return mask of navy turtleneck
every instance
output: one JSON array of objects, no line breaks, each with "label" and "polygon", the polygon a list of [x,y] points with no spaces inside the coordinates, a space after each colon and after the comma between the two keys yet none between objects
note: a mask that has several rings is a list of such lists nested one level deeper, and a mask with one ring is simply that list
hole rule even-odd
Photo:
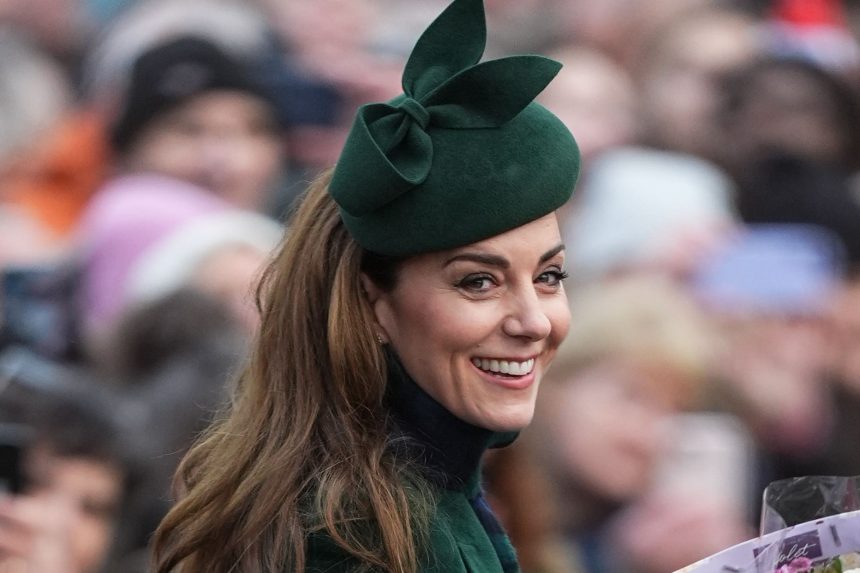
[{"label": "navy turtleneck", "polygon": [[411,439],[407,447],[428,470],[427,478],[436,485],[450,489],[472,489],[478,487],[478,477],[481,457],[488,448],[502,447],[511,443],[517,436],[517,432],[499,433],[472,425],[455,416],[417,385],[406,372],[396,355],[388,352],[388,400],[397,430]]},{"label": "navy turtleneck", "polygon": [[480,485],[480,458],[488,448],[508,446],[516,437],[518,432],[499,433],[475,426],[456,417],[418,386],[406,372],[396,355],[388,352],[388,380],[387,397],[395,426],[394,432],[408,438],[400,444],[426,470],[425,477],[432,484],[447,490],[462,491],[491,541],[505,573],[518,573],[519,569],[515,555],[503,530],[493,514],[482,493]]}]

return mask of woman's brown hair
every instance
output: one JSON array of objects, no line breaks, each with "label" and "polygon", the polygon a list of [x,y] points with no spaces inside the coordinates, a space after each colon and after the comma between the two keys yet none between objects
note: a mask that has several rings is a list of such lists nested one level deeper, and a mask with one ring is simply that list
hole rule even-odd
[{"label": "woman's brown hair", "polygon": [[361,273],[368,257],[350,237],[327,190],[330,172],[311,184],[290,222],[290,232],[257,288],[257,303],[262,317],[260,333],[236,387],[230,408],[201,438],[183,460],[176,478],[178,502],[161,524],[154,537],[155,572],[268,571],[304,571],[307,562],[306,545],[309,535],[324,534],[362,565],[394,573],[415,573],[431,505],[429,489],[416,473],[393,454],[384,404],[386,358],[376,340],[373,315],[361,285]]}]

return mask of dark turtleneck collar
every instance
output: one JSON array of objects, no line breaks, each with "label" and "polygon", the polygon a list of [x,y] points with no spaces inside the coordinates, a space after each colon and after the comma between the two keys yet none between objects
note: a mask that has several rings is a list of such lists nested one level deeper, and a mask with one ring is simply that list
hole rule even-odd
[{"label": "dark turtleneck collar", "polygon": [[413,381],[393,352],[387,352],[388,370],[387,398],[395,424],[395,432],[403,434],[409,439],[405,447],[427,470],[426,478],[434,484],[447,489],[464,490],[468,493],[477,492],[479,485],[479,472],[481,456],[488,448],[503,447],[510,444],[517,436],[516,432],[500,433],[478,427],[461,420],[436,401]]}]

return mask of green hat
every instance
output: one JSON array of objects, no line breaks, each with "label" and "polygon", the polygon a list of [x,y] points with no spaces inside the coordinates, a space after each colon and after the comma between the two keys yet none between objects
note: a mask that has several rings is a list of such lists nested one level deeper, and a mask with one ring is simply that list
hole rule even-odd
[{"label": "green hat", "polygon": [[408,61],[402,79],[403,94],[386,103],[369,104],[360,108],[333,174],[329,192],[338,204],[346,227],[362,248],[384,255],[403,256],[463,246],[508,231],[554,211],[569,199],[579,172],[579,151],[572,135],[555,115],[532,101],[562,68],[558,62],[539,56],[515,56],[479,63],[486,43],[486,27],[482,0],[455,0],[421,35]]}]

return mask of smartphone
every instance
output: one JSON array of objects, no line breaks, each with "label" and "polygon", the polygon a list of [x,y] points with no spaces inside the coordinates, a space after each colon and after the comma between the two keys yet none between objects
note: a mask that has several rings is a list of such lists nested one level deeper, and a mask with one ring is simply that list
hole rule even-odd
[{"label": "smartphone", "polygon": [[0,423],[0,493],[19,494],[26,488],[26,474],[23,468],[24,455],[32,437],[32,432],[30,428],[20,424]]},{"label": "smartphone", "polygon": [[656,473],[654,488],[663,494],[712,501],[725,504],[740,515],[747,515],[753,499],[754,478],[754,453],[752,437],[739,419],[731,414],[712,412],[697,412],[672,416],[665,429],[666,447]]}]

